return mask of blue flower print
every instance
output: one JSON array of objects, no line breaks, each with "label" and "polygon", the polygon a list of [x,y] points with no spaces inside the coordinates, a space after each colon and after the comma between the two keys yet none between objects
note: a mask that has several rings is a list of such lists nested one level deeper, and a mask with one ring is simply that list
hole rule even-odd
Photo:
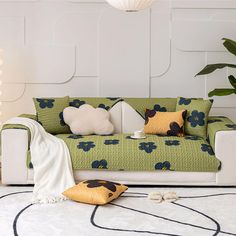
[{"label": "blue flower print", "polygon": [[81,135],[77,135],[73,134],[69,136],[66,138],[75,139],[80,139],[84,137]]},{"label": "blue flower print", "polygon": [[73,101],[69,103],[69,105],[74,107],[78,108],[86,103],[84,102],[86,101],[82,101],[78,99],[74,99]]},{"label": "blue flower print", "polygon": [[121,98],[119,97],[108,97],[106,98],[112,101],[115,101]]},{"label": "blue flower print", "polygon": [[193,127],[200,126],[204,126],[205,122],[205,114],[202,112],[198,112],[197,110],[193,110],[195,111],[192,111],[191,115],[187,118],[187,121],[190,122],[191,126]]},{"label": "blue flower print", "polygon": [[168,110],[164,107],[162,107],[158,104],[155,104],[153,110],[161,112],[165,112]]},{"label": "blue flower print", "polygon": [[160,162],[156,163],[155,168],[157,170],[169,170],[170,171],[171,169],[172,171],[170,162],[166,161],[164,162]]},{"label": "blue flower print", "polygon": [[98,108],[106,109],[104,110],[109,110],[110,108],[111,107],[104,105],[106,104],[100,104],[99,103]]},{"label": "blue flower print", "polygon": [[181,105],[189,105],[191,103],[191,99],[187,99],[187,98],[180,97],[178,104]]},{"label": "blue flower print", "polygon": [[94,142],[90,141],[86,142],[80,142],[77,146],[78,149],[81,149],[85,152],[91,151],[89,150],[95,147],[95,146]]},{"label": "blue flower print", "polygon": [[188,140],[196,141],[201,140],[201,138],[197,136],[186,136],[185,139]]},{"label": "blue flower print", "polygon": [[208,120],[208,122],[206,123],[210,124],[218,122],[222,122],[222,120],[218,119],[211,119],[213,120]]},{"label": "blue flower print", "polygon": [[154,149],[155,150],[157,148],[156,144],[153,142],[143,142],[139,144],[139,149],[142,150],[143,150],[147,153],[152,153]]},{"label": "blue flower print", "polygon": [[112,140],[105,140],[104,143],[106,145],[115,145],[119,144],[119,140],[114,140],[116,139]]},{"label": "blue flower print", "polygon": [[225,126],[232,129],[236,129],[236,124],[226,124]]},{"label": "blue flower print", "polygon": [[66,124],[64,120],[63,113],[64,112],[60,112],[59,115],[60,122],[61,126],[66,126]]},{"label": "blue flower print", "polygon": [[37,98],[36,101],[40,103],[39,104],[40,108],[44,109],[45,108],[51,108],[55,105],[53,103],[56,101],[53,99],[41,99]]},{"label": "blue flower print", "polygon": [[208,152],[209,155],[214,155],[214,154],[213,150],[211,146],[207,144],[201,144],[201,150],[204,152]]},{"label": "blue flower print", "polygon": [[31,161],[29,164],[29,168],[32,169],[33,169],[33,165]]},{"label": "blue flower print", "polygon": [[101,160],[97,160],[92,162],[91,166],[93,167],[91,168],[100,169],[107,169],[107,161],[103,159]]},{"label": "blue flower print", "polygon": [[165,140],[165,145],[170,146],[176,146],[180,145],[180,141],[176,140]]}]

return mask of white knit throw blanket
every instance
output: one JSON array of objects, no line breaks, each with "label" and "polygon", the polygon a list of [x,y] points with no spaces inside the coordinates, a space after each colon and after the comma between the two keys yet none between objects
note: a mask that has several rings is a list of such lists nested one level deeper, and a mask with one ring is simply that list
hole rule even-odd
[{"label": "white knit throw blanket", "polygon": [[71,187],[75,185],[72,168],[71,160],[70,156],[69,151],[64,141],[46,132],[42,126],[37,122],[31,119],[25,118],[16,117],[9,120],[4,124],[20,124],[28,127],[31,133],[31,140],[30,144],[31,160],[34,170],[34,180],[33,203],[53,203],[61,201],[66,200],[66,197],[62,196],[62,192]]}]

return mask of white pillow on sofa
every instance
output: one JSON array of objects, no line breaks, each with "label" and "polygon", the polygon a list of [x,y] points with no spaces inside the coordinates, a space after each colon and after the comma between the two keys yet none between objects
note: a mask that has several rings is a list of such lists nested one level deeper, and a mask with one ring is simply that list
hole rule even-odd
[{"label": "white pillow on sofa", "polygon": [[112,134],[114,130],[114,126],[113,125],[109,120],[110,116],[109,112],[104,109],[100,108],[95,108],[90,105],[86,104],[84,104],[78,108],[72,107],[68,107],[64,109],[63,113],[63,117],[66,124],[69,125],[70,129],[73,134],[80,135],[88,135],[92,134],[105,135]]}]

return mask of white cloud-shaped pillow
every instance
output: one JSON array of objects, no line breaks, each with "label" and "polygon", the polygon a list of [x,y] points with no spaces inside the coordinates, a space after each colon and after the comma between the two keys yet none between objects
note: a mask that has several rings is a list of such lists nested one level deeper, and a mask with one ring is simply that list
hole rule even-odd
[{"label": "white cloud-shaped pillow", "polygon": [[95,108],[90,105],[86,104],[84,104],[78,108],[72,107],[68,107],[64,109],[63,113],[63,117],[66,124],[69,125],[72,133],[78,135],[87,135],[94,134],[103,135],[112,134],[114,130],[114,126],[113,125],[109,120],[110,116],[109,112],[104,109],[100,108]]}]

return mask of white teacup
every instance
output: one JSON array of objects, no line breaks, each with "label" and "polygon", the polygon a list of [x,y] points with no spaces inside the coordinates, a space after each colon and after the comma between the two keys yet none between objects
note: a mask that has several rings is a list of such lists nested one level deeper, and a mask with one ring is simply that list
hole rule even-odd
[{"label": "white teacup", "polygon": [[133,137],[136,138],[144,138],[145,136],[144,132],[141,130],[139,131],[134,131],[134,133]]}]

